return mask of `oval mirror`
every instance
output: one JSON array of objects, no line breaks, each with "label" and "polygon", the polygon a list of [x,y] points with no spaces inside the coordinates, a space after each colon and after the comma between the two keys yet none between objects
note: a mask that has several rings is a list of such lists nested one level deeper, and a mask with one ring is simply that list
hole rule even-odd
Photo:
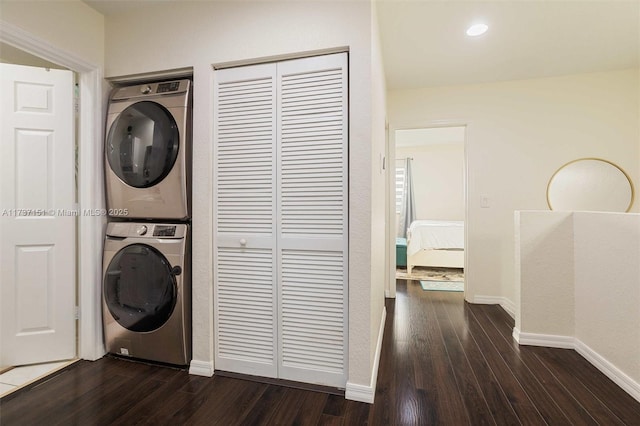
[{"label": "oval mirror", "polygon": [[631,209],[634,199],[634,190],[632,181],[629,177],[620,167],[606,160],[591,158],[584,158],[569,162],[558,169],[550,179],[547,189],[547,201],[551,210],[560,211],[594,211],[627,212]]}]

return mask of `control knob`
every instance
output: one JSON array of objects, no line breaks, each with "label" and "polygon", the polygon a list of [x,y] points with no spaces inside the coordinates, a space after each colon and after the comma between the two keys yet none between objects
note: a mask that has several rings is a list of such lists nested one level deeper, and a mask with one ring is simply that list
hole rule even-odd
[{"label": "control knob", "polygon": [[138,227],[137,227],[136,231],[138,235],[142,236],[146,234],[147,232],[147,227],[146,225],[142,225]]},{"label": "control knob", "polygon": [[150,85],[146,85],[146,86],[141,87],[141,93],[146,95],[147,94],[151,93],[152,89]]}]

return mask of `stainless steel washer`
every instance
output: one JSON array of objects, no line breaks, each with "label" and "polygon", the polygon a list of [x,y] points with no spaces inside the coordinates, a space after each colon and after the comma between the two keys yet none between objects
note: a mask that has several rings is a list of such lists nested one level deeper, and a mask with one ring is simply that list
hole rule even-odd
[{"label": "stainless steel washer", "polygon": [[107,115],[105,145],[105,175],[108,211],[109,216],[133,219],[161,219],[184,220],[190,218],[191,160],[191,80],[180,80],[121,87],[114,90],[111,95]]},{"label": "stainless steel washer", "polygon": [[175,224],[116,222],[108,224],[105,241],[103,272],[103,318],[105,342],[108,352],[130,357],[186,366],[191,360],[191,289],[189,224]]}]

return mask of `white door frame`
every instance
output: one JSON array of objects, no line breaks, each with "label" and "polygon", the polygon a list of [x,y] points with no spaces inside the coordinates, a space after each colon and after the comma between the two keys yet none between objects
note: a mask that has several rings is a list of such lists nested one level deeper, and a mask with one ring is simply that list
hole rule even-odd
[{"label": "white door frame", "polygon": [[[468,150],[469,132],[471,125],[467,120],[439,120],[437,121],[429,121],[417,123],[413,126],[403,126],[399,127],[391,126],[389,130],[389,171],[388,178],[389,192],[391,192],[391,188],[395,188],[395,176],[396,144],[395,135],[397,130],[421,129],[451,127],[465,127],[464,150],[464,199],[465,217],[464,236],[465,252],[464,259],[465,289],[464,293],[465,299],[469,302],[473,302],[469,295],[475,294],[470,290],[473,284],[470,272],[468,268],[468,247],[469,201],[469,171]],[[395,206],[395,195],[389,194],[388,207],[392,213],[388,217],[387,232],[390,243],[388,261],[390,265],[388,279],[389,287],[385,292],[387,298],[396,298],[396,281],[395,277],[396,254],[395,239],[396,235]]]},{"label": "white door frame", "polygon": [[80,101],[78,143],[78,209],[80,213],[78,217],[77,260],[77,301],[80,311],[77,333],[78,337],[77,356],[82,359],[95,360],[103,356],[105,352],[102,340],[101,305],[101,283],[102,279],[101,264],[103,230],[106,220],[106,216],[83,214],[90,211],[95,212],[105,208],[102,167],[103,125],[103,72],[102,67],[87,61],[38,37],[6,21],[0,20],[0,41],[8,44],[53,63],[63,66],[79,74]]}]

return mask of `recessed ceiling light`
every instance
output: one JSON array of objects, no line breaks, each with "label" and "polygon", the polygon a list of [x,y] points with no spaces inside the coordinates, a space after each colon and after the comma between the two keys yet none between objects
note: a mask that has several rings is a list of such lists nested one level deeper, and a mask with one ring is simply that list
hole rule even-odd
[{"label": "recessed ceiling light", "polygon": [[488,30],[488,26],[487,25],[482,23],[478,23],[473,25],[467,29],[466,34],[469,36],[473,37],[478,36],[483,34]]}]

